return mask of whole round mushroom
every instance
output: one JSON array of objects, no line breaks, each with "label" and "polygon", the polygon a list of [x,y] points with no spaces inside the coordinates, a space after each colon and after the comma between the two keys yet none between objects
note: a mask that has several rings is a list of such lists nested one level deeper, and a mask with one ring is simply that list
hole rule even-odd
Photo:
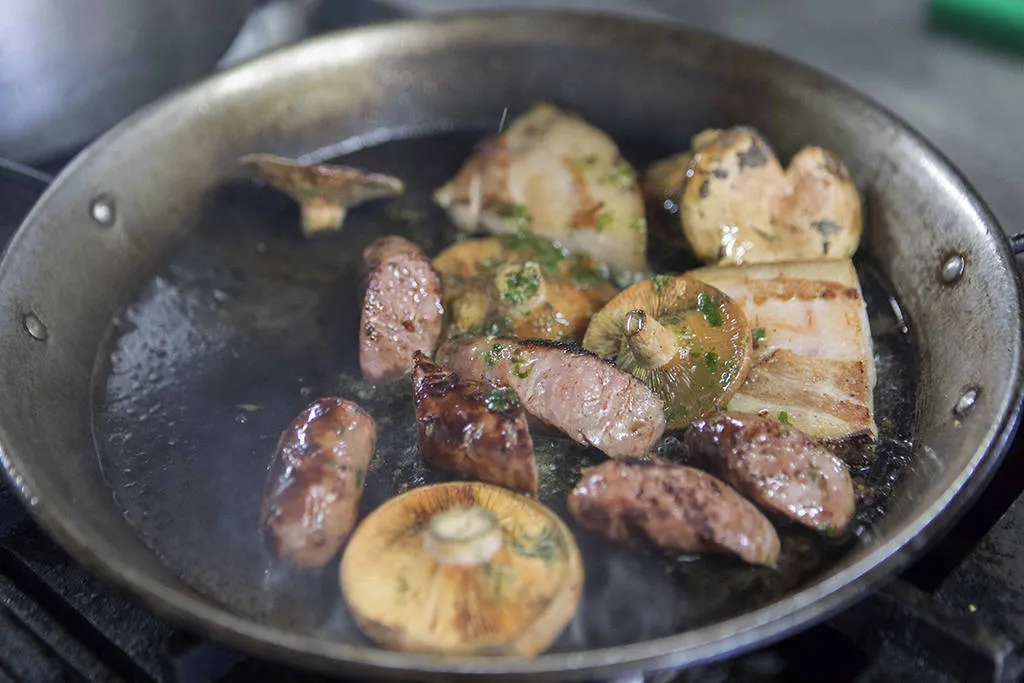
[{"label": "whole round mushroom", "polygon": [[547,649],[575,614],[583,584],[582,562],[574,538],[562,521],[542,504],[499,487],[477,482],[453,482],[417,488],[390,500],[368,516],[354,532],[340,565],[340,580],[343,597],[357,624],[369,638],[390,649],[451,655],[498,656],[502,655],[533,656]]},{"label": "whole round mushroom", "polygon": [[686,276],[658,275],[623,290],[591,319],[583,343],[584,348],[614,363],[647,384],[664,401],[667,427],[671,429],[684,428],[693,421],[725,405],[747,376],[752,360],[751,334],[741,307],[720,290]]}]

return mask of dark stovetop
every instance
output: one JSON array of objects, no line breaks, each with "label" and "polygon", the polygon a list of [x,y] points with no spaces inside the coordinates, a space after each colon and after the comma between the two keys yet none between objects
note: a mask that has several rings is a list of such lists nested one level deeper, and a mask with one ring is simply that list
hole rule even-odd
[{"label": "dark stovetop", "polygon": [[[1024,438],[1018,438],[982,499],[936,548],[889,586],[826,623],[763,650],[687,672],[656,677],[660,680],[762,683],[924,681],[1018,681],[1024,623]],[[755,9],[740,0],[691,0],[679,19],[765,45],[810,62],[868,92],[919,126],[967,172],[1007,226],[1024,211],[1024,199],[1011,182],[1023,172],[1015,115],[1024,102],[1020,64],[925,35],[915,22],[917,3],[872,0],[854,5],[797,0],[763,0]],[[298,682],[318,679],[233,652],[180,631],[88,574],[37,529],[0,478],[0,683],[70,681]],[[397,0],[385,3],[324,0],[311,18],[317,31],[355,21],[384,19],[408,12],[437,11],[512,3],[493,0]],[[42,184],[0,166],[0,244],[6,240],[35,199]],[[521,5],[584,7],[667,18],[681,5],[663,0],[522,0]]]}]

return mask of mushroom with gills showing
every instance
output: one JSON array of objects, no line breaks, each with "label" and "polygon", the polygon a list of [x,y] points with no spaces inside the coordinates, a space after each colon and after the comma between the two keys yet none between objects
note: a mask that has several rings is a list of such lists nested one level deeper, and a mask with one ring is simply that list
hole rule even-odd
[{"label": "mushroom with gills showing", "polygon": [[349,210],[371,200],[397,196],[404,193],[406,185],[399,179],[392,176],[370,172],[346,166],[323,164],[306,165],[294,160],[270,154],[259,153],[246,155],[239,159],[239,164],[252,170],[263,179],[291,196],[300,205],[302,233],[307,237],[340,230]]},{"label": "mushroom with gills showing", "polygon": [[580,254],[572,254],[559,244],[530,234],[517,235],[465,240],[449,246],[434,259],[433,263],[443,282],[444,307],[447,313],[446,336],[450,338],[467,333],[489,335],[512,335],[525,338],[580,342],[592,314],[618,293],[593,258]]},{"label": "mushroom with gills showing", "polygon": [[340,565],[340,580],[343,597],[357,624],[367,636],[382,646],[402,651],[455,655],[496,656],[533,656],[547,649],[570,621],[578,607],[584,576],[579,552],[571,532],[554,513],[541,504],[497,486],[470,482],[439,484],[416,489],[392,499],[370,514],[354,532]]},{"label": "mushroom with gills showing", "polygon": [[805,147],[794,156],[785,170],[760,132],[744,125],[724,130],[706,130],[693,138],[691,151],[656,163],[648,170],[644,189],[648,196],[660,194],[668,199],[679,196],[679,216],[683,233],[697,257],[707,264],[732,265],[851,257],[857,249],[862,231],[862,211],[860,195],[846,167],[835,154],[819,147]]},{"label": "mushroom with gills showing", "polygon": [[616,364],[618,368],[632,374],[650,387],[664,402],[667,428],[672,429],[684,428],[692,421],[725,405],[748,374],[752,357],[752,342],[746,319],[740,307],[719,290],[688,277],[659,275],[629,287],[613,299],[592,318],[583,342],[584,348]]}]

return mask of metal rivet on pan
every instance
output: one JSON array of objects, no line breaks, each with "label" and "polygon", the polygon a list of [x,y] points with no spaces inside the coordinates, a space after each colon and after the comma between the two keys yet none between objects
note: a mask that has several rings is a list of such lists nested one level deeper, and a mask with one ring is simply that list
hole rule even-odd
[{"label": "metal rivet on pan", "polygon": [[963,275],[965,268],[965,260],[963,256],[959,254],[955,254],[946,259],[942,265],[940,274],[943,282],[951,284],[959,280]]},{"label": "metal rivet on pan", "polygon": [[953,410],[954,414],[958,417],[962,418],[971,412],[976,403],[978,392],[974,387],[964,392],[957,402]]},{"label": "metal rivet on pan", "polygon": [[102,226],[109,226],[113,224],[115,219],[115,207],[111,198],[105,195],[101,195],[92,202],[90,209],[90,213],[93,219]]},{"label": "metal rivet on pan", "polygon": [[23,323],[24,328],[29,335],[38,340],[42,341],[46,339],[48,335],[46,327],[38,317],[33,313],[29,313],[24,316]]}]

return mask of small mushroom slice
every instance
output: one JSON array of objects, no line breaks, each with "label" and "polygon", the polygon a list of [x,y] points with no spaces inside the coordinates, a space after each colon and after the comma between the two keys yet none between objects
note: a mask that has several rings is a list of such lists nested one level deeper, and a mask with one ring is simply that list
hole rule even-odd
[{"label": "small mushroom slice", "polygon": [[512,334],[518,337],[580,342],[592,315],[618,292],[590,257],[570,253],[556,243],[531,235],[515,235],[502,237],[464,240],[446,249],[432,261],[442,277],[445,309],[448,313],[446,334],[449,338],[468,333],[493,335]]},{"label": "small mushroom slice", "polygon": [[799,431],[768,415],[737,413],[722,413],[695,422],[685,433],[685,443],[701,465],[722,478],[763,509],[784,516],[810,528],[832,535],[840,534],[848,525],[855,511],[855,496],[851,479],[846,467],[840,460]]},{"label": "small mushroom slice", "polygon": [[339,231],[349,210],[371,200],[401,195],[405,190],[405,184],[398,178],[345,166],[326,164],[304,165],[297,161],[270,154],[248,154],[239,159],[240,164],[252,170],[269,183],[293,197],[300,204],[302,232],[308,238],[324,232]]},{"label": "small mushroom slice", "polygon": [[609,136],[577,115],[546,103],[538,103],[513,121],[504,132],[484,141],[453,178],[435,192],[434,198],[459,228],[468,232],[484,231],[494,234],[515,234],[525,231],[557,241],[573,251],[587,254],[620,276],[646,271],[647,229],[643,204],[635,171]]},{"label": "small mushroom slice", "polygon": [[637,531],[661,548],[671,551],[733,553],[748,563],[773,566],[780,554],[780,540],[770,521],[750,503],[726,484],[707,473],[690,467],[664,464],[652,465],[607,461],[598,466],[584,469],[580,480],[569,496],[567,505],[570,513],[585,529],[615,541],[630,542]]},{"label": "small mushroom slice", "polygon": [[683,428],[696,419],[725,405],[748,374],[752,357],[751,336],[742,309],[720,290],[685,276],[656,276],[632,286],[620,293],[592,318],[583,342],[584,348],[616,364],[619,369],[631,373],[650,387],[664,402],[667,429]]},{"label": "small mushroom slice", "polygon": [[[692,154],[681,193],[680,216],[683,231],[695,254],[704,262],[720,265],[848,258],[856,251],[862,231],[862,212],[860,195],[845,166],[834,154],[819,147],[806,147],[796,154],[785,171],[767,141],[752,127],[740,126],[724,130],[706,130],[694,138]],[[668,181],[678,177],[664,172],[659,177]]]},{"label": "small mushroom slice", "polygon": [[340,565],[340,580],[343,597],[358,625],[368,637],[384,647],[403,651],[476,656],[533,656],[547,649],[575,614],[583,585],[582,561],[571,532],[553,512],[537,502],[495,486],[474,482],[441,484],[415,489],[388,501],[368,516],[353,534]]},{"label": "small mushroom slice", "polygon": [[424,459],[432,464],[528,495],[537,495],[537,474],[532,441],[525,412],[513,388],[484,381],[465,380],[449,370],[432,362],[418,350],[414,355],[415,365],[412,378],[421,451]]}]

